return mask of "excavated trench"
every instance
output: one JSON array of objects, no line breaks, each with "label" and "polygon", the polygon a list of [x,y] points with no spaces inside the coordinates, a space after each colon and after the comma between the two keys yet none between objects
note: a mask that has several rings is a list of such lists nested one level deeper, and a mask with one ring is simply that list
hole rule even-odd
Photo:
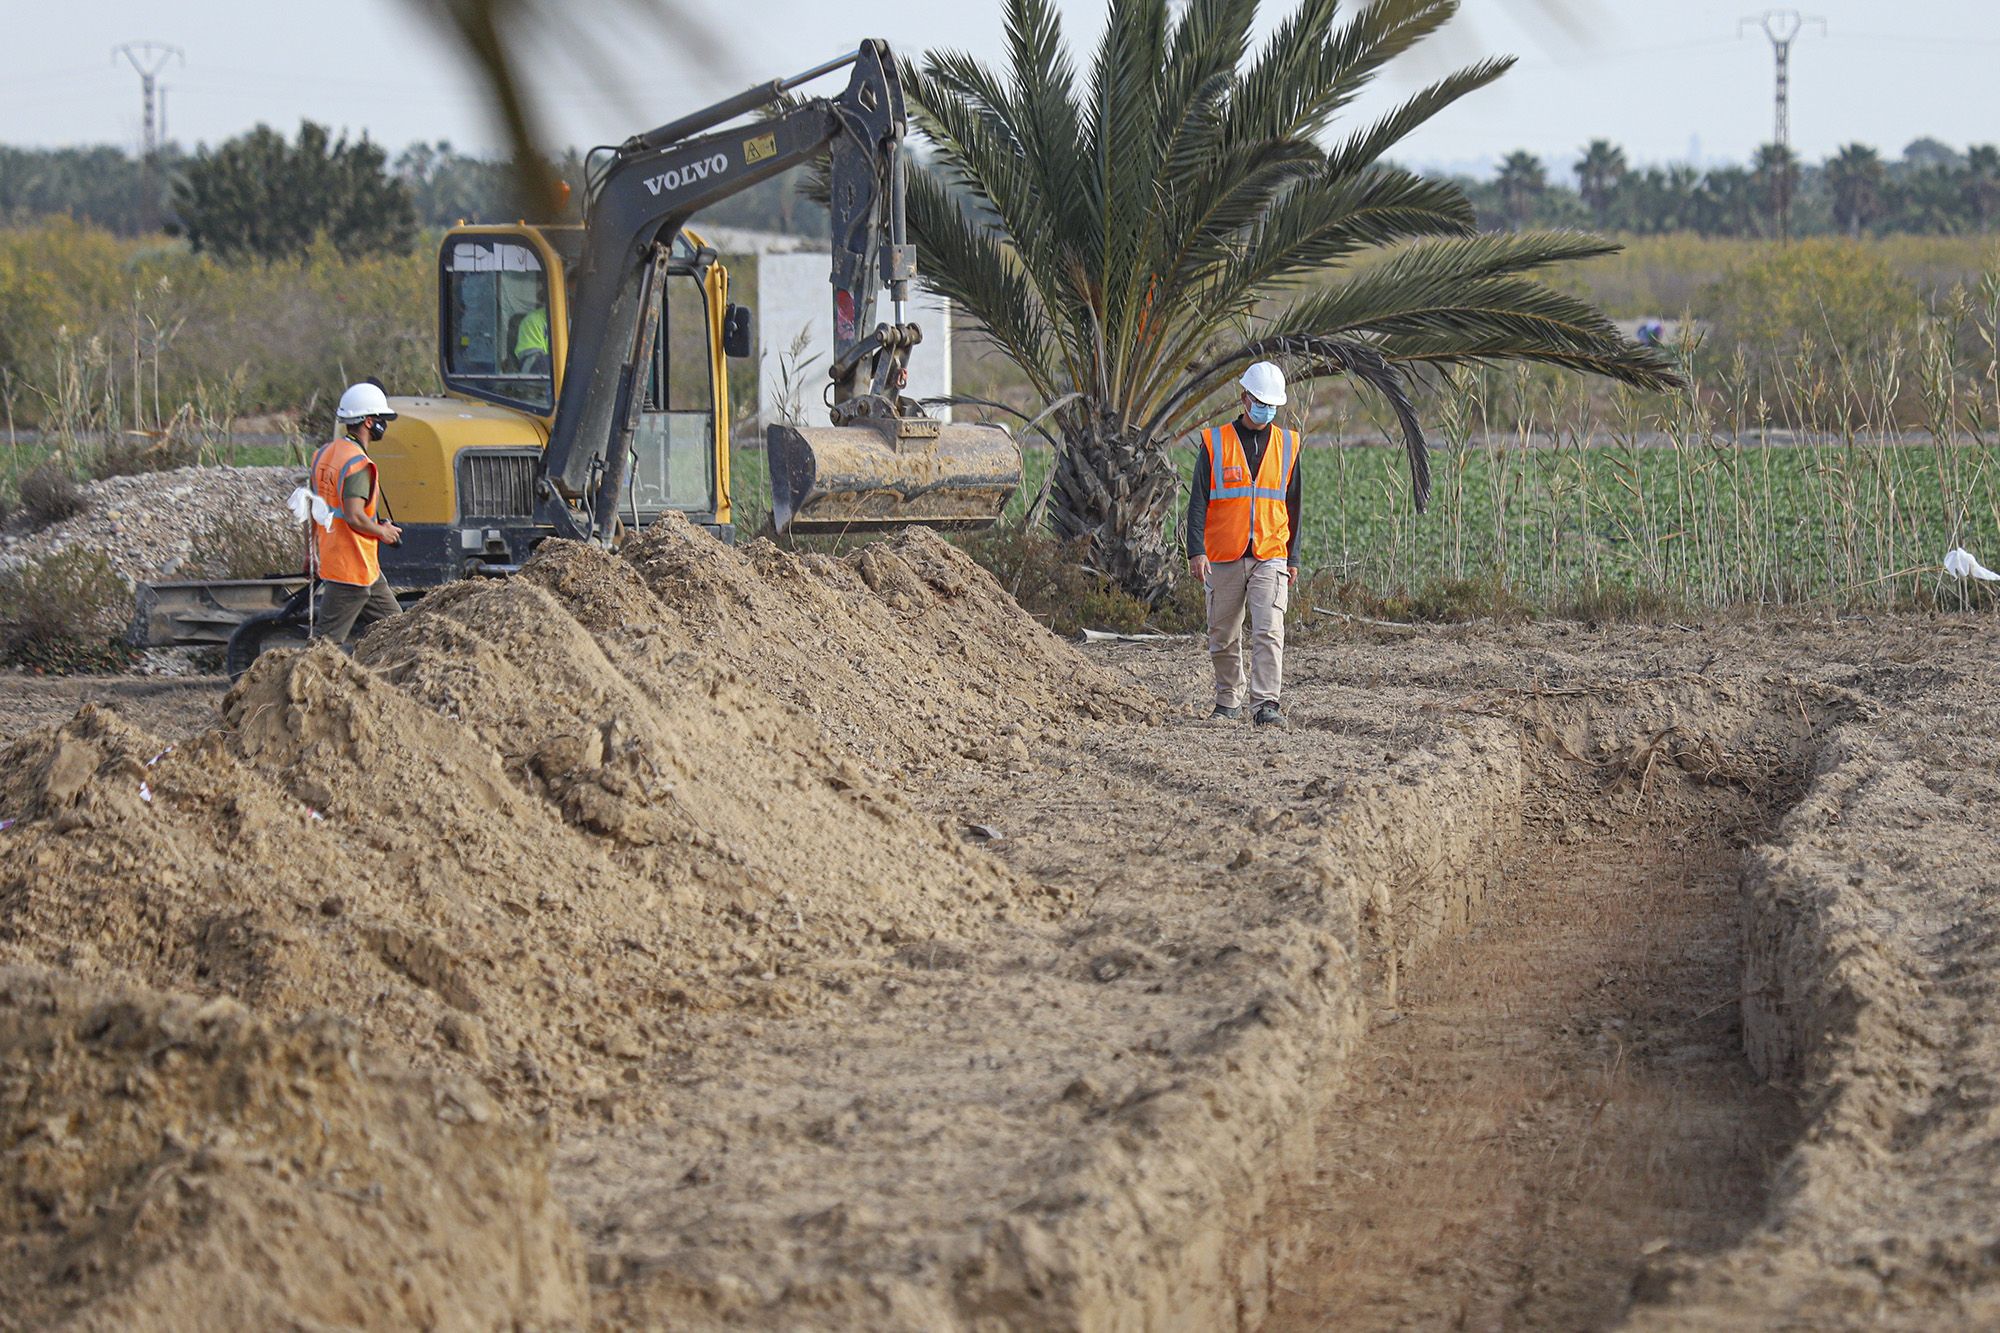
[{"label": "excavated trench", "polygon": [[1718,713],[1687,697],[1663,716],[1634,719],[1628,699],[1572,701],[1552,718],[1546,698],[1528,702],[1523,836],[1462,930],[1445,930],[1431,946],[1409,948],[1376,996],[1367,1032],[1315,1122],[1316,1160],[1273,1208],[1274,1229],[1292,1238],[1292,1259],[1277,1282],[1266,1328],[1600,1328],[1616,1324],[1663,1264],[1732,1247],[1763,1217],[1773,1171],[1799,1132],[1801,1117],[1792,1095],[1756,1077],[1744,1053],[1740,884],[1744,855],[1798,794],[1819,718],[1799,698],[1727,699]]}]

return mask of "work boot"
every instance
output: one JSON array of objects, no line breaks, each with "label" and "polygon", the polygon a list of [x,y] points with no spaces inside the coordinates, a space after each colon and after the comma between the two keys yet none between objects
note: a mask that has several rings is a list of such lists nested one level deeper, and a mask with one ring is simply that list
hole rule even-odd
[{"label": "work boot", "polygon": [[1232,721],[1241,719],[1243,712],[1241,705],[1234,706],[1217,703],[1209,716],[1209,720],[1225,720]]},{"label": "work boot", "polygon": [[1266,701],[1256,705],[1252,715],[1253,724],[1260,726],[1284,726],[1285,723],[1276,701]]}]

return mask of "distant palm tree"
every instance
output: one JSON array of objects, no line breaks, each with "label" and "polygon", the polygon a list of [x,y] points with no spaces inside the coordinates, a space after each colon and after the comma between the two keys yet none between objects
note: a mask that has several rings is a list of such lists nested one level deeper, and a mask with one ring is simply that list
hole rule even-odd
[{"label": "distant palm tree", "polygon": [[1967,230],[1967,220],[1964,215],[1960,168],[1940,163],[1905,170],[1885,188],[1885,201],[1896,230],[1917,234],[1952,235]]},{"label": "distant palm tree", "polygon": [[1884,209],[1883,190],[1885,171],[1876,149],[1860,143],[1849,143],[1825,164],[1826,176],[1833,203],[1833,216],[1837,226],[1856,238],[1882,216]]},{"label": "distant palm tree", "polygon": [[1512,226],[1517,229],[1525,227],[1532,218],[1537,204],[1546,193],[1548,185],[1545,167],[1538,157],[1524,150],[1517,150],[1504,159],[1496,177],[1496,185],[1502,197],[1507,215]]},{"label": "distant palm tree", "polygon": [[[1677,382],[1666,359],[1621,337],[1597,310],[1528,276],[1549,264],[1616,248],[1577,233],[1476,234],[1473,211],[1459,188],[1380,161],[1404,137],[1463,95],[1495,80],[1511,62],[1487,60],[1451,75],[1324,147],[1320,138],[1378,70],[1449,20],[1457,0],[1380,0],[1339,22],[1339,0],[1303,0],[1261,51],[1250,56],[1256,0],[1121,0],[1111,6],[1094,62],[1079,80],[1052,0],[1006,0],[1007,68],[998,74],[964,53],[935,52],[902,74],[915,121],[936,148],[934,169],[912,174],[908,214],[928,282],[970,315],[1052,406],[1058,449],[1048,509],[1057,535],[1086,540],[1090,564],[1142,598],[1161,597],[1179,565],[1164,531],[1179,485],[1169,446],[1233,401],[1232,383],[1249,360],[1279,359],[1295,383],[1346,373],[1385,397],[1401,421],[1420,509],[1427,491],[1422,434],[1402,384],[1407,368],[1502,360],[1541,361],[1659,389]],[[1359,273],[1349,261],[1392,247]]]},{"label": "distant palm tree", "polygon": [[1628,164],[1622,149],[1603,139],[1596,139],[1587,146],[1573,168],[1578,180],[1578,192],[1582,201],[1591,211],[1597,223],[1602,228],[1606,223],[1613,195],[1628,174]]},{"label": "distant palm tree", "polygon": [[1691,228],[1695,225],[1702,185],[1702,175],[1695,166],[1683,164],[1669,167],[1664,174],[1660,186],[1660,198],[1669,220],[1659,230],[1679,230]]},{"label": "distant palm tree", "polygon": [[1735,236],[1753,236],[1760,233],[1756,221],[1762,199],[1757,184],[1750,172],[1734,165],[1711,170],[1702,181],[1699,228],[1705,233]]}]

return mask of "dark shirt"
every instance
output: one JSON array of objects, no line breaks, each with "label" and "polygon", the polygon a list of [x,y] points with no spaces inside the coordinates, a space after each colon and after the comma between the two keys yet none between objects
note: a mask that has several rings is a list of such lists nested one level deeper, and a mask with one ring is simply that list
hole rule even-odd
[{"label": "dark shirt", "polygon": [[[1198,452],[1185,520],[1185,550],[1189,557],[1205,554],[1205,527],[1210,488],[1210,459],[1205,437]],[[1297,551],[1301,530],[1303,449],[1296,460],[1286,491],[1289,533],[1286,563],[1295,569],[1298,565]],[[1256,426],[1240,415],[1233,423],[1244,450],[1251,475],[1255,476],[1271,438],[1273,426]],[[1249,551],[1249,538],[1246,534],[1244,551],[1231,558],[1239,559]]]}]

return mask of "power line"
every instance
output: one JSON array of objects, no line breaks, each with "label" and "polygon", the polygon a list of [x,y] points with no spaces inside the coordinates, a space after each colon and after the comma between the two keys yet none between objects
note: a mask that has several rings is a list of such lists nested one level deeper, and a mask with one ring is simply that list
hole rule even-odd
[{"label": "power line", "polygon": [[112,63],[122,55],[140,76],[143,101],[143,180],[142,221],[147,231],[158,230],[158,210],[157,157],[164,106],[165,89],[157,84],[157,76],[170,60],[178,59],[185,66],[184,52],[176,46],[151,40],[123,43],[111,50]]},{"label": "power line", "polygon": [[1824,36],[1828,30],[1824,18],[1803,15],[1796,9],[1772,9],[1755,18],[1746,18],[1739,21],[1738,38],[1751,26],[1760,27],[1772,44],[1775,64],[1775,143],[1778,155],[1775,192],[1781,240],[1789,238],[1792,162],[1790,147],[1789,100],[1789,63],[1792,43],[1808,25],[1816,25]]}]

